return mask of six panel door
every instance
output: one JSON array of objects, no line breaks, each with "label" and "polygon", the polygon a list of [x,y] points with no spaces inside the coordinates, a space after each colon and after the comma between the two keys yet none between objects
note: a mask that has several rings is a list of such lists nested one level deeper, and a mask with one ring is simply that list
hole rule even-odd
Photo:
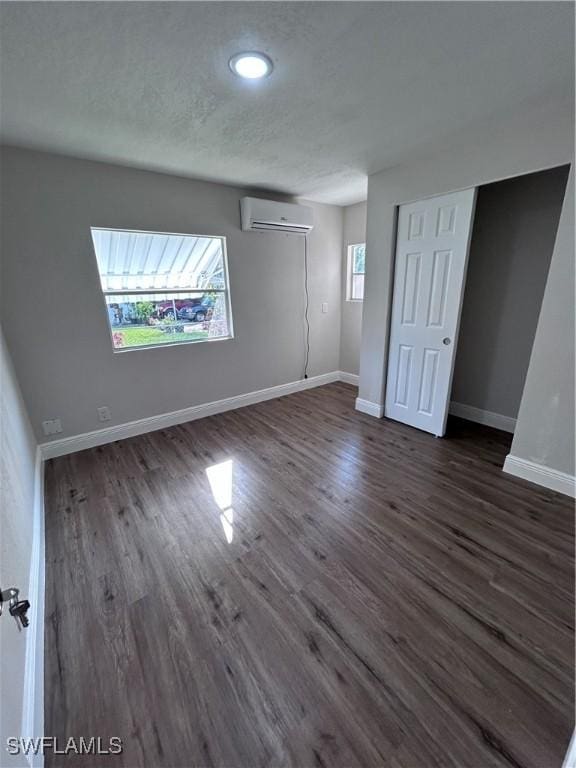
[{"label": "six panel door", "polygon": [[447,416],[476,195],[474,188],[401,206],[399,210],[392,315],[385,408],[385,416],[440,436],[444,435]]}]

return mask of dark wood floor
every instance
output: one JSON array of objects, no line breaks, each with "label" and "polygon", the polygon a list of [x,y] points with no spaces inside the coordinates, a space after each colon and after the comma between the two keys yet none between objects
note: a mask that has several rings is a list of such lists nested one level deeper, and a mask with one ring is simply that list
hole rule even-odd
[{"label": "dark wood floor", "polygon": [[[70,736],[122,737],[124,754],[100,759],[100,765],[253,768],[258,766],[423,768],[430,766],[559,768],[573,727],[573,578],[574,521],[572,500],[501,473],[509,435],[456,420],[443,441],[394,422],[376,420],[353,411],[354,388],[336,384],[49,461],[46,469],[47,515],[46,733],[64,739]],[[97,759],[48,757],[48,765],[93,765]]]}]

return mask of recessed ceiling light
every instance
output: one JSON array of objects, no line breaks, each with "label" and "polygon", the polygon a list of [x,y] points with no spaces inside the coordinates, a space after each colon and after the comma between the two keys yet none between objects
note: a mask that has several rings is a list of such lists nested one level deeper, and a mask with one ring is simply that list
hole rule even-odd
[{"label": "recessed ceiling light", "polygon": [[235,55],[230,59],[229,66],[234,73],[242,78],[254,80],[263,78],[269,75],[273,69],[273,63],[269,57],[259,52],[243,52]]}]

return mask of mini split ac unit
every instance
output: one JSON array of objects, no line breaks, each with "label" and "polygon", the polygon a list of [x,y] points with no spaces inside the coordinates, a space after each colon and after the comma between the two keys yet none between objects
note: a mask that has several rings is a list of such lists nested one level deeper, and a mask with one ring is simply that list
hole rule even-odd
[{"label": "mini split ac unit", "polygon": [[240,200],[241,214],[241,226],[243,231],[275,231],[305,235],[313,229],[313,212],[311,208],[297,204],[278,202],[249,197],[245,197]]}]

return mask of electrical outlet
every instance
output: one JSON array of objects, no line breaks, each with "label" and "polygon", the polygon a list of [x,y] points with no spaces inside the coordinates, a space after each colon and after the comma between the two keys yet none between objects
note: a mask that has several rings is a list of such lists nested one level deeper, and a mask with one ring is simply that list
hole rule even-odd
[{"label": "electrical outlet", "polygon": [[47,436],[59,433],[63,431],[61,420],[57,418],[58,419],[47,420],[42,422],[43,433]]},{"label": "electrical outlet", "polygon": [[322,313],[326,314],[327,312],[328,314],[328,304],[327,302],[323,302],[322,305],[321,310],[322,308]]},{"label": "electrical outlet", "polygon": [[105,422],[111,420],[111,415],[109,407],[105,406],[97,408],[98,420],[101,422]]}]

